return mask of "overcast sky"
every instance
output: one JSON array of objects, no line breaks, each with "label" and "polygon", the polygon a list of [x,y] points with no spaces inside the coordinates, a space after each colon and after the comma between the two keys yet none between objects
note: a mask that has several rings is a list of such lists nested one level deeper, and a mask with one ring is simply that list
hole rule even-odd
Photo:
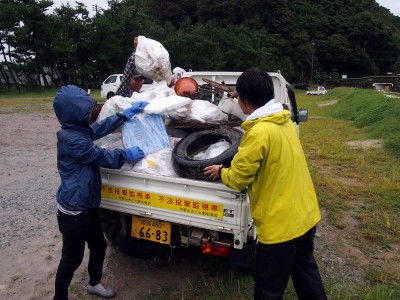
[{"label": "overcast sky", "polygon": [[[102,8],[107,9],[108,7],[108,1],[106,0],[81,0],[77,2],[83,2],[89,11],[91,16],[92,15],[94,14],[94,11],[91,6],[96,4]],[[69,3],[70,5],[74,7],[75,5],[75,0],[53,0],[54,4],[53,7],[59,7],[62,5],[60,4],[65,4]]]},{"label": "overcast sky", "polygon": [[387,8],[391,11],[391,13],[397,16],[400,16],[400,1],[398,0],[374,0],[379,4]]},{"label": "overcast sky", "polygon": [[[390,10],[392,14],[399,16],[400,16],[400,1],[398,0],[376,0],[376,2]],[[101,7],[105,9],[108,8],[107,0],[83,0],[80,2],[83,2],[91,13],[92,14],[93,13],[92,6],[96,4]],[[75,6],[75,1],[73,0],[53,0],[54,2],[54,6],[56,7],[60,7],[62,3],[66,3],[69,2],[71,6]]]}]

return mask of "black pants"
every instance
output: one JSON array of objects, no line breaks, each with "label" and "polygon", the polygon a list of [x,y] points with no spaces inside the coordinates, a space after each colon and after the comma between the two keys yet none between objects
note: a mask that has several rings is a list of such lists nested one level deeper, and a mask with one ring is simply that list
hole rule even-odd
[{"label": "black pants", "polygon": [[85,242],[87,242],[90,253],[88,265],[88,272],[90,277],[89,284],[93,286],[98,284],[101,281],[103,264],[107,245],[103,233],[100,218],[99,210],[95,209],[87,212],[83,212],[75,216],[68,215],[58,211],[57,216],[59,229],[62,234],[62,238],[63,242],[61,259],[58,268],[55,281],[55,294],[54,299],[68,299],[68,289],[75,271],[80,265],[83,259],[85,247]]},{"label": "black pants", "polygon": [[301,237],[286,242],[275,244],[266,244],[258,243],[256,251],[255,283],[254,286],[254,299],[259,300],[282,300],[290,275],[291,277],[299,300],[326,300],[327,298],[313,253],[314,247],[313,242],[316,231],[316,227],[314,227]]}]

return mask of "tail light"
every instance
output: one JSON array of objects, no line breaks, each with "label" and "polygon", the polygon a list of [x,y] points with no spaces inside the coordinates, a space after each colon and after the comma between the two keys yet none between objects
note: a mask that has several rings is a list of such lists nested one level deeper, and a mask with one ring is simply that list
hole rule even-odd
[{"label": "tail light", "polygon": [[214,243],[206,241],[202,241],[201,248],[202,254],[225,257],[229,257],[230,250],[231,246],[230,244],[214,242]]}]

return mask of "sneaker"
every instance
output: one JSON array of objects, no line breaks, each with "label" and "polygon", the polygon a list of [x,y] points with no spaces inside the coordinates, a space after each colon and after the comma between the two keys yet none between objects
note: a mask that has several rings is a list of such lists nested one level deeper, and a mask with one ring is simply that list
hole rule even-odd
[{"label": "sneaker", "polygon": [[107,289],[101,285],[100,283],[94,286],[88,285],[88,286],[87,290],[89,294],[92,294],[97,295],[104,298],[111,298],[115,296],[115,291],[112,289]]}]

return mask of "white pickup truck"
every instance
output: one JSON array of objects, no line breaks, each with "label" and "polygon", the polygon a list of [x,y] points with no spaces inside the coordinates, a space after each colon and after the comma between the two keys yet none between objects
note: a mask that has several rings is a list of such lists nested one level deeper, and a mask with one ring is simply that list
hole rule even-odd
[{"label": "white pickup truck", "polygon": [[315,90],[309,90],[305,93],[308,95],[324,95],[328,92],[327,91],[324,86],[317,86],[319,87]]},{"label": "white pickup truck", "polygon": [[[251,267],[254,260],[256,237],[256,229],[251,217],[248,198],[245,190],[240,192],[227,187],[220,182],[213,182],[184,178],[144,174],[131,171],[114,170],[102,168],[101,172],[102,180],[102,194],[101,211],[104,230],[107,237],[116,242],[121,251],[129,255],[148,257],[166,256],[170,255],[176,247],[191,247],[205,255],[215,255],[229,258],[230,263],[246,267]],[[307,121],[307,110],[298,110],[294,93],[290,86],[279,72],[270,73],[273,80],[275,91],[275,97],[287,108],[292,111],[292,119],[297,125],[302,121]],[[195,74],[194,79],[201,83],[200,76],[221,81],[226,77],[228,83],[234,76],[236,80],[241,73],[237,72],[216,72],[210,72],[210,76]]]}]

